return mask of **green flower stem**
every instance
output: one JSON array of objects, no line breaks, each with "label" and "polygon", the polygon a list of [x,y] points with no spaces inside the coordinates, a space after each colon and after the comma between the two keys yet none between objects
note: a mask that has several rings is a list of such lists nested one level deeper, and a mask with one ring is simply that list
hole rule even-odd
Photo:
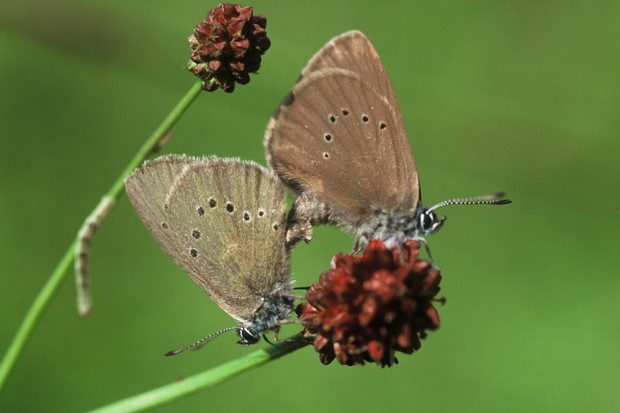
[{"label": "green flower stem", "polygon": [[270,347],[253,352],[245,356],[184,379],[114,403],[92,411],[91,413],[113,413],[142,411],[156,406],[160,406],[203,389],[209,388],[228,380],[242,373],[260,366],[303,347],[309,343],[302,341],[301,335],[299,334]]},{"label": "green flower stem", "polygon": [[[66,252],[43,288],[33,302],[0,364],[0,391],[2,390],[7,379],[25,346],[38,321],[58,289],[62,280],[71,268],[75,258],[76,241],[74,241]],[[117,200],[124,192],[124,179],[135,169],[155,150],[159,147],[161,139],[167,134],[199,94],[201,90],[201,82],[194,84],[153,133],[145,142],[105,196]]]}]

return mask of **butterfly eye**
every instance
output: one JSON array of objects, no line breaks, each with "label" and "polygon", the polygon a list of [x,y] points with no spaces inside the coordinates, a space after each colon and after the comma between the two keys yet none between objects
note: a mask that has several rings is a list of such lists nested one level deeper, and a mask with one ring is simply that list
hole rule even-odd
[{"label": "butterfly eye", "polygon": [[419,218],[419,222],[420,230],[425,233],[432,231],[432,230],[437,218],[434,212],[429,212],[425,211],[420,214]]},{"label": "butterfly eye", "polygon": [[447,217],[445,216],[438,218],[436,214],[432,211],[424,210],[419,217],[419,230],[426,234],[430,234],[435,232],[439,230],[443,225]]},{"label": "butterfly eye", "polygon": [[249,345],[257,343],[259,340],[259,336],[252,331],[245,327],[241,327],[238,331],[238,335],[242,339],[238,341],[238,343],[244,345]]}]

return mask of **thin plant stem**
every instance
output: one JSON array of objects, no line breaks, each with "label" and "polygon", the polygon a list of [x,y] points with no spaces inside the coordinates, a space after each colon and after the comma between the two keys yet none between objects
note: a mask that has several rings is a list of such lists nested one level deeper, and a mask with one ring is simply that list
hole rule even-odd
[{"label": "thin plant stem", "polygon": [[92,411],[91,413],[109,413],[136,412],[163,405],[198,391],[209,388],[228,380],[242,373],[258,367],[310,344],[298,334],[271,347],[259,350],[242,357],[173,383],[116,402]]},{"label": "thin plant stem", "polygon": [[[0,364],[0,393],[8,377],[9,376],[41,316],[53,298],[64,277],[72,267],[75,259],[76,242],[75,239],[64,255],[46,283],[35,299],[25,316]],[[135,169],[155,150],[159,147],[161,140],[171,129],[199,94],[201,90],[201,82],[194,84],[141,147],[133,158],[119,176],[105,196],[115,200],[119,199],[124,192],[124,179]]]}]

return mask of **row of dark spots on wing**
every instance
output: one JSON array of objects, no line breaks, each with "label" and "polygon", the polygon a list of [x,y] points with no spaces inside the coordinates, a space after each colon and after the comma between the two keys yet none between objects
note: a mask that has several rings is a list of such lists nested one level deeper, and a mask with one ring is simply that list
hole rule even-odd
[{"label": "row of dark spots on wing", "polygon": [[[235,206],[233,202],[229,201],[225,203],[225,209],[227,213],[232,214],[235,210]],[[249,211],[243,211],[242,216],[243,221],[247,223],[251,222],[252,217]],[[208,201],[208,205],[209,209],[213,210],[217,207],[218,203],[216,199],[210,198]],[[202,233],[197,229],[193,229],[191,233],[192,237],[198,240],[202,237]],[[196,209],[197,214],[201,217],[205,215],[206,211],[203,206],[198,206]],[[199,256],[198,250],[194,248],[190,248],[189,253],[194,259]],[[259,208],[257,214],[259,218],[265,217],[266,213],[263,208]],[[276,222],[271,225],[273,231],[277,231],[279,227],[278,223]],[[169,229],[169,225],[165,222],[161,222],[161,227],[165,230]]]},{"label": "row of dark spots on wing", "polygon": [[[328,131],[323,133],[323,139],[327,144],[331,144],[334,140],[334,134]],[[334,124],[338,122],[341,117],[340,115],[329,114],[328,119],[329,123]],[[366,114],[362,114],[360,118],[363,123],[368,124],[370,121],[370,117]],[[386,121],[379,121],[378,127],[380,131],[384,131],[387,127]],[[350,116],[350,111],[344,107],[340,112],[343,118]],[[325,160],[329,160],[331,157],[330,151],[323,151],[322,156]],[[318,162],[311,160],[312,164],[318,165]],[[371,135],[367,135],[367,139],[371,137]]]},{"label": "row of dark spots on wing", "polygon": [[[328,118],[329,123],[334,124],[336,124],[341,116],[339,115],[330,114],[329,113]],[[370,118],[367,114],[363,113],[360,118],[363,123],[368,123],[370,122]],[[342,118],[348,117],[350,115],[350,111],[348,109],[344,108],[342,109],[341,110]],[[379,128],[382,130],[386,128],[386,123],[380,120],[379,124]]]}]

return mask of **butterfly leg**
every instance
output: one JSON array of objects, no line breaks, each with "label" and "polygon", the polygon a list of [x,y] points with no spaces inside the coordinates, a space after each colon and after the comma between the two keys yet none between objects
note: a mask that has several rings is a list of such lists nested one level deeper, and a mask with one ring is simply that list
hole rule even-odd
[{"label": "butterfly leg", "polygon": [[[269,344],[269,345],[274,346],[276,345],[270,340],[269,339],[266,334],[262,334],[263,340]],[[275,332],[274,333],[274,337],[276,342],[278,341],[278,338]]]},{"label": "butterfly leg", "polygon": [[432,265],[435,266],[434,262],[429,245],[425,238],[417,236],[413,238],[414,242],[415,240],[419,246],[424,246],[425,251],[428,258]]},{"label": "butterfly leg", "polygon": [[[305,286],[303,287],[294,287],[293,290],[302,290],[307,291],[312,287],[310,286]],[[305,300],[305,295],[301,296],[302,295],[296,295],[293,297],[295,301],[300,300],[300,301]],[[286,324],[288,322],[282,322]]]},{"label": "butterfly leg", "polygon": [[362,252],[363,248],[367,245],[369,241],[367,236],[363,234],[361,234],[356,237],[353,249],[352,254],[356,255]]}]

